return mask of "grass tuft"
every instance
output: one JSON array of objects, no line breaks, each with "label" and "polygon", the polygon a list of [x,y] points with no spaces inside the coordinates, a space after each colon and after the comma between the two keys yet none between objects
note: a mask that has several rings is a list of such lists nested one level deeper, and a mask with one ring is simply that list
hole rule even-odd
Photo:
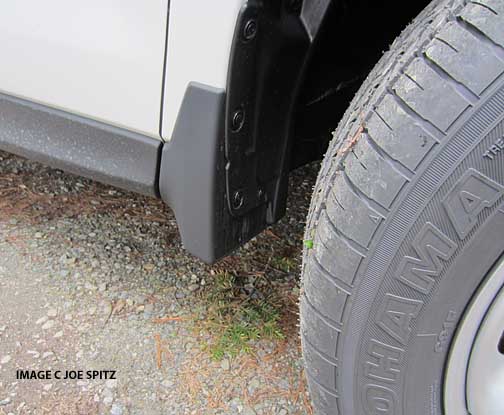
[{"label": "grass tuft", "polygon": [[251,352],[251,342],[263,339],[283,339],[284,335],[279,325],[280,315],[280,308],[274,296],[265,297],[259,293],[252,287],[244,286],[236,276],[226,272],[216,274],[214,281],[204,294],[204,301],[207,305],[204,318],[200,321],[200,328],[208,332],[213,339],[205,346],[214,360],[220,360],[226,356],[233,357],[243,352]]}]

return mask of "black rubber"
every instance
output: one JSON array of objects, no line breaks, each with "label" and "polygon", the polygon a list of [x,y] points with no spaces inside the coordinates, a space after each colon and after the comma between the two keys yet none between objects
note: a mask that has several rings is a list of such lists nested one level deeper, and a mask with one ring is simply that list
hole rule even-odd
[{"label": "black rubber", "polygon": [[426,415],[443,414],[443,375],[450,344],[465,308],[487,273],[504,251],[504,0],[457,1],[433,1],[395,42],[366,80],[337,129],[321,168],[307,223],[301,301],[301,333],[308,383],[316,414],[373,415]]}]

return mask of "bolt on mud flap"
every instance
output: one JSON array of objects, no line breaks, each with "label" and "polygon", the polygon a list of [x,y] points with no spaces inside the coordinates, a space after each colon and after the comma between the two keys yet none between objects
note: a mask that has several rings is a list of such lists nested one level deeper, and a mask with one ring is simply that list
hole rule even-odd
[{"label": "bolt on mud flap", "polygon": [[250,215],[235,218],[229,214],[226,192],[224,146],[224,113],[225,93],[221,90],[192,82],[187,88],[176,124],[172,140],[163,146],[159,184],[161,197],[174,211],[184,247],[194,255],[208,263],[214,262],[254,236],[264,229],[266,221],[264,209],[258,209]]},{"label": "bolt on mud flap", "polygon": [[226,92],[202,84],[192,83],[188,86],[177,120],[172,140],[163,147],[159,184],[161,196],[174,210],[184,246],[190,252],[209,264],[229,253],[281,218],[285,214],[288,182],[291,124],[295,103],[315,38],[331,0],[305,1],[253,1],[245,2],[239,15],[232,48]]}]

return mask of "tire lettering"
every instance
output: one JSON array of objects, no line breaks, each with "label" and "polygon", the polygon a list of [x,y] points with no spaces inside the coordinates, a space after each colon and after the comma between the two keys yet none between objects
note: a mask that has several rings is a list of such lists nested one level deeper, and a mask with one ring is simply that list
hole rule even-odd
[{"label": "tire lettering", "polygon": [[459,180],[444,200],[443,204],[454,227],[461,240],[466,237],[476,224],[478,215],[486,208],[492,207],[504,193],[504,187],[492,180],[475,169],[469,169]]},{"label": "tire lettering", "polygon": [[435,282],[434,278],[440,275],[442,268],[442,264],[441,260],[447,260],[452,256],[456,249],[457,245],[432,224],[427,222],[412,242],[412,248],[419,257],[406,256],[401,260],[396,277],[400,281],[414,289],[424,294],[429,293]]},{"label": "tire lettering", "polygon": [[384,386],[373,384],[368,384],[363,388],[362,395],[362,399],[364,408],[366,415],[393,415],[396,413],[397,397],[394,391]]},{"label": "tire lettering", "polygon": [[491,160],[494,160],[495,156],[496,156],[504,150],[504,137],[503,137],[501,138],[500,138],[483,153],[483,158],[487,158]]},{"label": "tire lettering", "polygon": [[389,383],[395,383],[398,379],[400,375],[400,367],[403,357],[403,349],[398,348],[385,344],[373,339],[368,350],[369,359],[365,364],[364,372],[368,378]]},{"label": "tire lettering", "polygon": [[401,344],[406,345],[411,333],[411,323],[418,315],[423,304],[421,301],[411,299],[388,294],[387,294],[378,313],[377,320],[377,324],[387,333]]}]

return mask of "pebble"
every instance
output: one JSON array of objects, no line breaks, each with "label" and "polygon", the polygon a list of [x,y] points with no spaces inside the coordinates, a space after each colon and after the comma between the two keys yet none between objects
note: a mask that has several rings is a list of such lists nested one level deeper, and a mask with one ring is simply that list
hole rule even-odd
[{"label": "pebble", "polygon": [[123,415],[124,411],[122,406],[120,404],[114,403],[112,406],[110,413],[112,415]]},{"label": "pebble", "polygon": [[194,292],[196,291],[201,287],[197,284],[191,284],[192,285],[189,285],[188,289],[190,290],[188,291]]},{"label": "pebble", "polygon": [[45,323],[48,319],[48,317],[46,316],[44,316],[40,318],[36,321],[36,323],[34,324],[39,325]]},{"label": "pebble", "polygon": [[223,359],[221,362],[221,368],[224,370],[229,371],[230,369],[230,363],[228,359]]},{"label": "pebble", "polygon": [[3,357],[0,361],[1,365],[9,363],[11,360],[12,359],[10,355],[7,355]]},{"label": "pebble", "polygon": [[256,389],[259,388],[259,387],[261,383],[259,379],[257,378],[253,378],[248,384],[248,390],[250,394],[253,394]]},{"label": "pebble", "polygon": [[11,399],[8,397],[2,400],[0,400],[0,406],[4,406],[9,404],[11,403]]},{"label": "pebble", "polygon": [[118,383],[117,379],[108,379],[105,384],[106,388],[111,389],[112,389],[116,388]]},{"label": "pebble", "polygon": [[173,387],[174,383],[173,381],[169,380],[165,380],[161,383],[162,385],[163,386],[168,389]]},{"label": "pebble", "polygon": [[42,325],[42,329],[44,330],[48,330],[54,327],[55,323],[54,320],[50,320],[48,321],[44,324]]},{"label": "pebble", "polygon": [[245,415],[256,415],[256,413],[251,407],[247,406],[246,405],[243,409],[242,414]]},{"label": "pebble", "polygon": [[56,308],[52,308],[48,310],[47,315],[48,317],[52,318],[56,317],[58,313]]},{"label": "pebble", "polygon": [[61,338],[63,335],[63,331],[59,331],[52,337],[57,338]]}]

